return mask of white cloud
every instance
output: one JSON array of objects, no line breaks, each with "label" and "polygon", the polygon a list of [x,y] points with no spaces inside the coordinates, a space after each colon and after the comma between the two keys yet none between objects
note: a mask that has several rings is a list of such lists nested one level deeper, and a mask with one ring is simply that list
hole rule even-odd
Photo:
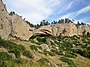
[{"label": "white cloud", "polygon": [[[7,6],[9,11],[14,11],[20,15],[21,15],[27,19],[25,20],[28,20],[32,23],[36,24],[40,22],[42,20],[47,18],[51,15],[55,13],[60,13],[61,11],[61,13],[71,8],[72,5],[74,1],[73,1],[69,3],[68,2],[67,4],[68,0],[13,0],[15,1],[11,0],[6,1],[8,0],[4,1],[8,4],[6,4]],[[58,11],[60,12],[57,12]]]},{"label": "white cloud", "polygon": [[78,11],[77,14],[78,15],[89,12],[90,10],[90,5],[87,6]]},{"label": "white cloud", "polygon": [[59,17],[58,19],[65,18],[72,18],[72,19],[77,16],[83,13],[85,13],[89,11],[90,11],[90,5],[86,7],[84,7],[84,8],[80,10],[75,12],[69,13],[67,13],[67,10],[70,10],[68,9],[73,8],[71,7],[77,4],[75,2],[79,0],[13,0],[15,1],[11,0],[4,0],[4,4],[5,2],[9,11],[10,13],[10,11],[14,11],[18,14],[26,18],[26,20],[30,21],[31,23],[36,24],[40,22],[41,20],[45,19],[54,14],[55,14],[55,16],[59,14],[61,14],[65,12],[66,13],[68,14],[66,14],[64,15]]},{"label": "white cloud", "polygon": [[[62,19],[68,18],[73,19],[81,14],[82,14],[86,13],[90,11],[90,5],[87,6],[77,11],[71,12],[73,13],[68,13],[58,18],[57,20]],[[79,19],[79,21],[82,20],[84,21],[89,19],[86,18],[82,18],[84,19]]]},{"label": "white cloud", "polygon": [[73,13],[69,13],[62,16],[56,19],[58,20],[67,18],[72,19],[74,19],[76,15],[76,12],[71,12]]},{"label": "white cloud", "polygon": [[[16,11],[19,14],[26,18],[27,20],[30,20],[30,22],[35,24],[35,23],[37,23],[46,17],[50,14],[52,13],[52,10],[48,6],[45,6],[46,3],[43,0],[15,0],[15,1],[9,0],[10,2],[12,2],[13,4],[11,4],[11,9],[14,9],[13,11]],[[15,8],[17,8],[17,10],[15,10]],[[31,21],[30,19],[32,19]],[[24,10],[24,9],[26,9]],[[45,15],[43,16],[43,15]],[[46,16],[44,17],[44,16]],[[8,6],[8,5],[7,5]]]},{"label": "white cloud", "polygon": [[62,0],[59,7],[59,13],[61,14],[65,12],[74,6],[75,2],[76,1],[72,0],[74,1]]},{"label": "white cloud", "polygon": [[74,6],[75,1],[70,2],[67,6],[66,9],[70,9],[72,6],[73,4]]},{"label": "white cloud", "polygon": [[20,15],[21,15],[27,19],[25,20],[29,20],[31,23],[36,24],[40,22],[42,20],[46,18],[50,15],[54,13],[53,12],[55,8],[55,6],[59,5],[60,1],[61,0],[13,0],[15,1],[11,0],[8,0],[6,6],[7,4],[7,6],[9,10],[10,11],[14,11]]}]

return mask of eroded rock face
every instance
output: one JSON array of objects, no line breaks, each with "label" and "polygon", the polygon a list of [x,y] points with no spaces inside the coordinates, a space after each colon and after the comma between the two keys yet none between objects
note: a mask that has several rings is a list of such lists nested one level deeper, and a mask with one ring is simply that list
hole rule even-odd
[{"label": "eroded rock face", "polygon": [[3,0],[0,0],[0,34],[1,38],[7,40],[9,35],[11,31],[10,26],[10,17],[7,11],[5,6],[2,1]]},{"label": "eroded rock face", "polygon": [[75,24],[73,23],[67,23],[63,24],[57,24],[44,26],[41,27],[34,32],[36,36],[37,35],[43,35],[41,34],[46,35],[58,36],[62,35],[63,36],[70,36],[77,35],[77,28]]},{"label": "eroded rock face", "polygon": [[9,35],[16,36],[14,37],[19,38],[23,40],[27,40],[33,35],[31,29],[31,28],[21,17],[16,14],[11,13],[11,15],[8,13],[4,4],[2,1],[3,0],[0,0],[0,34],[1,38],[7,40],[9,36]]},{"label": "eroded rock face", "polygon": [[90,25],[80,25],[78,28],[78,35],[82,35],[83,33],[84,31],[86,35],[88,31],[90,34]]},{"label": "eroded rock face", "polygon": [[31,29],[31,28],[21,17],[16,14],[15,14],[11,16],[11,32],[12,36],[14,36],[23,40],[29,40],[29,38],[33,35]]},{"label": "eroded rock face", "polygon": [[38,29],[34,30],[34,34],[37,35],[52,35],[52,29],[51,25],[46,25],[48,26],[43,26]]},{"label": "eroded rock face", "polygon": [[64,36],[68,36],[79,35],[83,35],[83,33],[84,31],[86,35],[88,31],[90,34],[90,25],[81,25],[77,27],[74,23],[65,23],[63,24],[55,24],[51,25],[43,26],[38,29],[35,30],[34,34],[37,35],[45,35],[58,36],[62,36],[60,35]]}]

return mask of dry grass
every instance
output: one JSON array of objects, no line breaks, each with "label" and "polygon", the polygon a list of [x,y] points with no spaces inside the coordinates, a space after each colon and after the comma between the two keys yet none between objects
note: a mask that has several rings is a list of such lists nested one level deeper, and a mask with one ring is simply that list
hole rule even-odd
[{"label": "dry grass", "polygon": [[79,55],[75,58],[77,59],[73,59],[77,67],[90,67],[90,59],[83,57]]}]

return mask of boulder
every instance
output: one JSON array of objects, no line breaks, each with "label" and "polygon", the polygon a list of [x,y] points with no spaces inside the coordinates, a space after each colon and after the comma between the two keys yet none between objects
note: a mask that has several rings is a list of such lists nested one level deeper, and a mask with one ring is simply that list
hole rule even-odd
[{"label": "boulder", "polygon": [[42,49],[43,50],[50,51],[50,50],[47,44],[42,44],[40,45]]}]

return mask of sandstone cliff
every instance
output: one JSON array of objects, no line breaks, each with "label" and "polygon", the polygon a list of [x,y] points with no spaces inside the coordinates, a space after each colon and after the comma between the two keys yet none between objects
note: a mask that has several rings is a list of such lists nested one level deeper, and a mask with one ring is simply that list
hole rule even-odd
[{"label": "sandstone cliff", "polygon": [[81,25],[77,27],[75,24],[76,23],[73,23],[69,22],[71,23],[58,24],[49,25],[40,27],[40,28],[35,30],[34,34],[37,35],[45,35],[58,36],[62,35],[63,36],[69,36],[78,35],[82,35],[85,30],[85,34],[87,34],[88,31],[90,34],[90,25]]},{"label": "sandstone cliff", "polygon": [[84,31],[86,35],[88,31],[90,34],[90,25],[80,25],[78,28],[78,35],[82,35],[83,33]]},{"label": "sandstone cliff", "polygon": [[11,27],[12,25],[11,32],[12,36],[25,40],[28,40],[32,35],[31,27],[19,16],[16,14],[15,14],[11,16]]},{"label": "sandstone cliff", "polygon": [[77,30],[78,30],[75,24],[73,23],[67,23],[63,24],[56,24],[44,26],[41,27],[34,32],[35,35],[40,35],[41,34],[46,35],[59,36],[61,35],[66,36],[70,36],[77,35]]},{"label": "sandstone cliff", "polygon": [[6,9],[6,7],[2,1],[3,0],[0,0],[0,34],[1,38],[7,40],[9,36],[10,35],[15,36],[13,37],[19,38],[23,40],[28,40],[32,35],[31,27],[22,19],[19,15],[11,13],[11,14],[8,13]]},{"label": "sandstone cliff", "polygon": [[7,38],[8,40],[8,37],[11,31],[10,26],[10,17],[6,9],[5,3],[4,5],[2,1],[2,0],[0,0],[0,34],[1,38],[6,40]]}]

